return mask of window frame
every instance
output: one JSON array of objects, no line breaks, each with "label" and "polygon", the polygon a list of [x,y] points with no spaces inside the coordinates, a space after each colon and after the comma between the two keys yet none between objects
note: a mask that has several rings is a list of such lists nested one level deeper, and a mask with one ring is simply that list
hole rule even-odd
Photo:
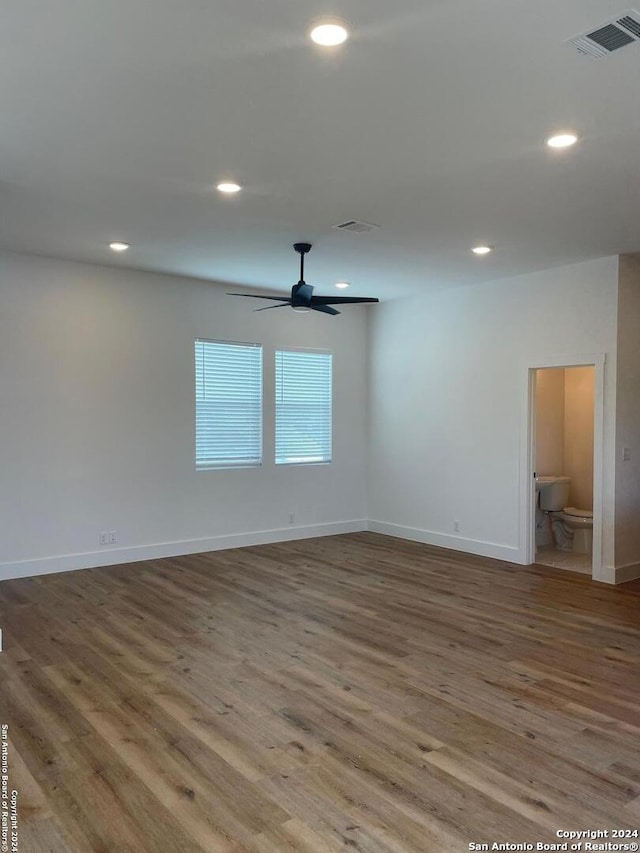
[{"label": "window frame", "polygon": [[[332,464],[334,457],[333,426],[334,404],[334,352],[328,349],[290,346],[275,346],[273,360],[273,398],[274,402],[273,421],[273,427],[274,433],[273,437],[274,463],[277,467],[323,466]],[[329,433],[330,439],[330,455],[328,459],[316,460],[278,461],[277,450],[277,409],[278,405],[277,394],[277,359],[278,353],[300,353],[314,355],[325,355],[330,357],[330,428]]]},{"label": "window frame", "polygon": [[[262,468],[264,461],[264,345],[259,342],[253,342],[207,338],[198,335],[194,340],[193,348],[194,380],[194,434],[195,468],[197,472],[230,470],[253,469]],[[197,375],[198,367],[197,344],[213,344],[232,347],[245,347],[259,350],[259,397],[258,401],[259,417],[259,452],[258,461],[252,461],[248,459],[237,462],[226,462],[222,460],[217,462],[198,462],[198,380]]]}]

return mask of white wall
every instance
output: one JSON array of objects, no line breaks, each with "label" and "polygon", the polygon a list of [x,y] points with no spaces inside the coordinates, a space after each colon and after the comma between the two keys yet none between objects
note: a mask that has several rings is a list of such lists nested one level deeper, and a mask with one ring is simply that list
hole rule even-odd
[{"label": "white wall", "polygon": [[[640,576],[640,471],[640,254],[622,256],[620,260],[618,343],[617,433],[616,476],[616,566],[622,570],[619,574],[621,581]],[[629,449],[629,459],[624,461],[623,454],[625,448]],[[636,565],[636,571],[623,571]]]},{"label": "white wall", "polygon": [[[336,318],[278,310],[254,314],[254,302],[223,295],[227,288],[199,281],[18,255],[0,257],[0,578],[211,549],[217,547],[365,527],[366,309],[352,307]],[[259,469],[196,472],[194,461],[194,338],[198,337],[259,342],[265,345],[265,464]],[[334,352],[334,462],[325,466],[276,467],[273,462],[273,351],[276,346],[322,347]],[[117,530],[118,546],[100,549],[98,537],[101,530]],[[290,511],[296,512],[295,531],[287,524]]]},{"label": "white wall", "polygon": [[[404,299],[382,304],[371,315],[370,344],[370,492],[369,515],[374,529],[454,548],[525,562],[526,550],[521,534],[520,513],[524,486],[520,482],[527,393],[527,367],[549,363],[549,357],[602,353],[607,357],[605,372],[603,578],[612,581],[615,438],[615,378],[618,258],[612,257],[490,283],[449,290],[420,298]],[[459,521],[459,533],[454,532],[454,520]]]}]

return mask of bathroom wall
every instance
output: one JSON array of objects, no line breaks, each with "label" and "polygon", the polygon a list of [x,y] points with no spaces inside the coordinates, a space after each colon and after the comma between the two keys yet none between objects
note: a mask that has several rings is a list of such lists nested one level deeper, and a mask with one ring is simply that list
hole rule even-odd
[{"label": "bathroom wall", "polygon": [[538,475],[564,475],[564,415],[565,371],[563,367],[536,370],[536,439],[535,470]]},{"label": "bathroom wall", "polygon": [[571,478],[570,505],[584,509],[593,509],[594,408],[594,389],[595,371],[592,366],[568,368],[564,372],[564,474]]},{"label": "bathroom wall", "polygon": [[541,369],[536,372],[536,472],[540,475],[563,475],[571,478],[570,505],[583,509],[593,509],[593,453],[594,431],[594,389],[595,371],[593,367],[580,367]]}]

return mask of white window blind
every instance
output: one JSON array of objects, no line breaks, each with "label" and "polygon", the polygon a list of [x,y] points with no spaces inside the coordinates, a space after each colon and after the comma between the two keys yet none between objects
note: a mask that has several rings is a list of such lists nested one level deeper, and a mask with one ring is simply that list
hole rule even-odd
[{"label": "white window blind", "polygon": [[207,468],[261,465],[262,459],[262,346],[255,344],[226,343],[197,339],[195,343],[196,448],[196,468]]},{"label": "white window blind", "polygon": [[276,464],[314,463],[331,462],[332,444],[332,355],[328,353],[319,353],[299,351],[275,351],[275,408]]}]

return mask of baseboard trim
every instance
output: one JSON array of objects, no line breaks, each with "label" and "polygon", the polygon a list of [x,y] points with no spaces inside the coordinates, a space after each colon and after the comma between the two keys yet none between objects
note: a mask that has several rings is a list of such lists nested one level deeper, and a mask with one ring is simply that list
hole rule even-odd
[{"label": "baseboard trim", "polygon": [[516,563],[524,562],[519,548],[456,536],[374,520],[369,520],[368,528],[370,531],[444,548]]},{"label": "baseboard trim", "polygon": [[265,544],[364,531],[368,529],[367,519],[356,519],[347,521],[299,526],[203,538],[112,549],[103,548],[99,551],[71,554],[13,562],[0,563],[0,581],[105,566],[139,562],[148,560]]},{"label": "baseboard trim", "polygon": [[636,563],[615,568],[615,583],[618,584],[629,582],[640,578],[640,563]]},{"label": "baseboard trim", "polygon": [[[514,547],[375,520],[356,519],[345,521],[282,528],[129,547],[63,555],[21,561],[0,563],[0,581],[104,566],[121,564],[235,548],[358,532],[369,531],[444,548],[515,563],[524,563],[520,550]],[[620,584],[640,578],[640,562],[616,568],[598,580],[602,582]],[[615,580],[609,575],[615,573]]]}]

